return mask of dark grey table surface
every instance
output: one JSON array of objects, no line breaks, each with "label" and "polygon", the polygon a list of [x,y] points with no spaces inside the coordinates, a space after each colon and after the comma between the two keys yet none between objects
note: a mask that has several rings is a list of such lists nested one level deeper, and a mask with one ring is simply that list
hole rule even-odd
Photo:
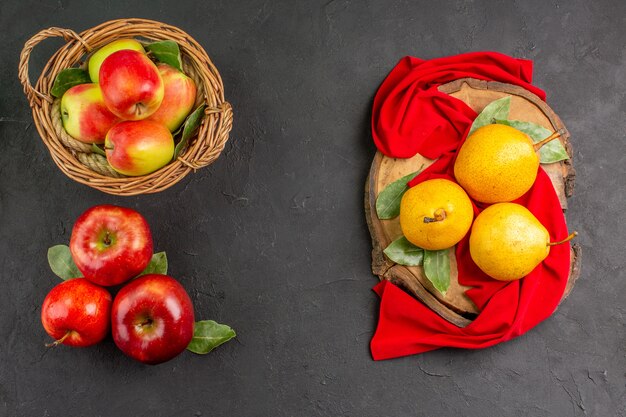
[{"label": "dark grey table surface", "polygon": [[[626,416],[626,276],[624,269],[626,181],[626,4],[623,0],[502,2],[444,1],[154,1],[4,1],[0,4],[0,92],[0,416]],[[376,363],[367,349],[377,318],[378,299],[370,289],[378,280],[370,272],[370,242],[362,207],[364,182],[374,152],[369,125],[371,102],[377,87],[399,58],[406,55],[430,58],[476,50],[492,50],[535,60],[535,83],[547,91],[549,103],[571,131],[577,180],[575,193],[569,202],[568,221],[584,250],[582,274],[571,295],[551,318],[516,340],[480,352],[448,349]],[[164,21],[184,29],[202,44],[220,71],[236,116],[231,138],[218,161],[160,194],[126,198],[107,195],[69,180],[55,166],[34,127],[30,110],[17,78],[18,57],[25,41],[40,29],[55,26],[81,31],[111,18],[142,17]],[[74,219],[89,206],[103,203],[121,204],[142,211],[152,227],[157,251],[167,250],[171,272],[191,293],[197,316],[231,324],[239,337],[203,358],[187,352],[167,364],[151,367],[128,360],[110,340],[88,349],[43,348],[48,339],[39,321],[41,301],[57,281],[46,264],[47,247],[68,241]],[[32,59],[32,78],[63,41],[49,40],[36,49]]]}]

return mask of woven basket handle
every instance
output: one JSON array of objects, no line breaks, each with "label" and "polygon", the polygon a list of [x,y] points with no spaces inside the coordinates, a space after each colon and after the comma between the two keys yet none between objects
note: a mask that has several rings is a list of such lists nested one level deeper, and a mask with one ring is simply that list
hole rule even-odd
[{"label": "woven basket handle", "polygon": [[206,148],[204,152],[196,156],[191,160],[186,160],[180,156],[178,160],[183,164],[194,170],[201,168],[210,164],[219,156],[227,141],[232,128],[233,116],[232,106],[228,102],[224,102],[215,107],[210,107],[205,110],[205,115],[211,115],[215,114],[219,115],[218,124],[215,134],[215,144]]},{"label": "woven basket handle", "polygon": [[43,100],[52,102],[53,98],[51,96],[44,94],[37,90],[31,85],[29,77],[29,61],[31,53],[34,47],[42,41],[48,38],[55,37],[62,37],[66,42],[77,41],[81,43],[88,51],[92,48],[76,33],[69,29],[52,27],[47,29],[40,31],[26,42],[21,52],[20,57],[18,73],[20,81],[24,88],[24,92],[30,103],[31,107],[40,106]]}]

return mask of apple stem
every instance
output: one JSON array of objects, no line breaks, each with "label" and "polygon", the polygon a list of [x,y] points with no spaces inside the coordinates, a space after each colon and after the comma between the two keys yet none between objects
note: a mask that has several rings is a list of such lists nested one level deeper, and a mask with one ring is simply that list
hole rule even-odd
[{"label": "apple stem", "polygon": [[553,246],[561,244],[566,242],[572,239],[578,235],[579,234],[575,231],[574,231],[564,239],[560,241],[556,242],[549,242],[548,241],[547,246]]},{"label": "apple stem", "polygon": [[546,138],[538,142],[533,145],[535,151],[539,151],[540,148],[547,143],[555,139],[560,137],[563,133],[564,132],[560,129],[559,129]]},{"label": "apple stem", "polygon": [[445,210],[441,208],[440,208],[435,211],[434,216],[435,217],[424,217],[424,223],[428,223],[441,221],[445,219],[447,216]]},{"label": "apple stem", "polygon": [[44,345],[48,348],[56,347],[57,346],[63,343],[65,340],[72,332],[71,330],[68,330],[63,337],[57,340],[56,340],[52,343],[47,343]]}]

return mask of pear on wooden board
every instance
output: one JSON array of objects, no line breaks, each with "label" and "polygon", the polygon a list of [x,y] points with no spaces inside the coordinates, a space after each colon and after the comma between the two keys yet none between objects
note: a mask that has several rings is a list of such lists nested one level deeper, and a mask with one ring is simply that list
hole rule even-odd
[{"label": "pear on wooden board", "polygon": [[528,135],[518,129],[502,124],[491,124],[479,128],[468,137],[459,150],[454,167],[454,174],[458,182],[474,200],[485,203],[509,202],[519,198],[531,188],[536,178],[540,161],[537,151],[546,143],[561,136],[561,132],[557,132],[535,144]]},{"label": "pear on wooden board", "polygon": [[551,246],[566,242],[573,238],[577,233],[573,233],[563,240],[558,242],[550,242],[550,237],[548,231],[528,209],[521,205],[514,203],[498,203],[488,207],[479,214],[474,221],[471,231],[469,243],[471,257],[480,269],[492,278],[503,281],[510,281],[519,279],[527,275],[548,256]]}]

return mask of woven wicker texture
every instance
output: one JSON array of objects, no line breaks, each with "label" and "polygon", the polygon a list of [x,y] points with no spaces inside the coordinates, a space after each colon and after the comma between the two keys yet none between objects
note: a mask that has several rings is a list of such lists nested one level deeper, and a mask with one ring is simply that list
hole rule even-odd
[{"label": "woven wicker texture", "polygon": [[[34,123],[54,162],[67,176],[78,182],[114,195],[133,195],[159,192],[175,184],[190,172],[212,163],[222,152],[232,127],[233,115],[231,105],[225,101],[223,84],[219,73],[202,47],[190,36],[178,28],[159,22],[142,19],[120,19],[107,22],[78,34],[71,30],[53,27],[41,31],[26,42],[21,54],[18,74],[33,112]],[[205,117],[195,137],[191,139],[185,151],[173,162],[151,174],[137,177],[124,177],[114,172],[101,155],[91,153],[91,147],[75,140],[65,133],[60,123],[59,104],[50,94],[54,80],[61,70],[83,64],[89,53],[119,38],[137,38],[155,41],[170,40],[177,42],[180,48],[185,72],[195,81],[198,88],[197,105],[206,102]],[[44,40],[52,37],[61,37],[67,42],[48,61],[34,87],[30,82],[28,70],[30,56],[34,47]]]}]

